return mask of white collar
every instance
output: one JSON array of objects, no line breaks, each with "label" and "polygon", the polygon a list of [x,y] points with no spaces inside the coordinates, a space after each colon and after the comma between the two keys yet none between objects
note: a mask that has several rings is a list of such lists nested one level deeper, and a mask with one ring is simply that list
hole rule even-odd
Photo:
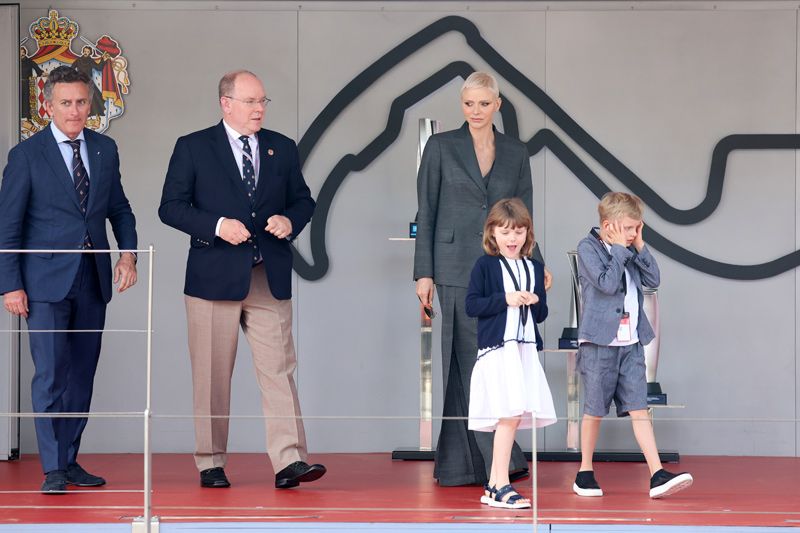
[{"label": "white collar", "polygon": [[[230,138],[240,141],[240,138],[243,134],[240,133],[233,128],[223,119],[222,121],[225,128]],[[246,136],[251,141],[257,141],[256,133]]]},{"label": "white collar", "polygon": [[[67,141],[71,141],[74,139],[71,139],[57,127],[53,121],[51,121],[50,124],[51,131],[57,143],[62,143]],[[78,136],[73,140],[80,140],[85,142],[84,130],[82,129]]]}]

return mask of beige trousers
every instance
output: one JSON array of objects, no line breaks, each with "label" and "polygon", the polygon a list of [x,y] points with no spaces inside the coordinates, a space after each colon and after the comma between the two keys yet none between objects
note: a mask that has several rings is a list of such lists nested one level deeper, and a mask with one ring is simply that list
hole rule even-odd
[{"label": "beige trousers", "polygon": [[[225,466],[229,424],[228,418],[203,418],[208,415],[227,416],[230,411],[231,380],[237,351],[239,326],[241,325],[252,351],[258,384],[261,391],[263,414],[268,417],[299,417],[301,413],[293,374],[296,367],[296,357],[292,334],[292,300],[275,300],[267,285],[264,268],[262,264],[253,269],[249,295],[242,301],[211,301],[185,295],[187,315],[189,346],[193,381],[193,400],[195,419],[196,450],[194,456],[198,470]],[[306,442],[303,424],[300,418],[266,418],[268,456],[276,473],[295,461],[307,461]]]}]

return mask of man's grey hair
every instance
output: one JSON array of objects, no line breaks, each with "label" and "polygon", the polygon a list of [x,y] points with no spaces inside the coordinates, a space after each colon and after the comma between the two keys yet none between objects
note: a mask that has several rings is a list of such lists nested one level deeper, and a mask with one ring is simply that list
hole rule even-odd
[{"label": "man's grey hair", "polygon": [[219,99],[225,96],[231,97],[235,84],[236,79],[239,75],[248,74],[257,78],[255,74],[247,70],[241,69],[226,73],[219,81],[218,90]]},{"label": "man's grey hair", "polygon": [[51,71],[47,77],[43,90],[44,96],[47,101],[52,102],[53,91],[54,87],[57,83],[84,83],[89,90],[89,97],[92,97],[94,89],[94,84],[87,74],[69,66],[59,66]]}]

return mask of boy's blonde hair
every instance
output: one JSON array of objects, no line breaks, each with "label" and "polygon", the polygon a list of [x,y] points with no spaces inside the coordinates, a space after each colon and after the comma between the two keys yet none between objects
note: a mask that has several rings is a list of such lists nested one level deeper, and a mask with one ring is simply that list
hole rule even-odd
[{"label": "boy's blonde hair", "polygon": [[499,87],[495,77],[493,75],[486,72],[473,72],[463,83],[460,93],[463,95],[464,90],[479,88],[485,88],[491,91],[495,98],[499,97]]},{"label": "boy's blonde hair", "polygon": [[613,221],[626,216],[632,219],[641,221],[643,218],[643,204],[641,200],[638,196],[632,194],[621,192],[607,192],[601,199],[598,208],[599,219],[601,224],[605,220]]},{"label": "boy's blonde hair", "polygon": [[523,202],[518,198],[506,198],[498,201],[490,210],[483,230],[483,249],[488,255],[497,256],[501,254],[493,234],[496,227],[509,227],[514,228],[523,227],[527,229],[526,240],[520,250],[520,257],[530,257],[534,244],[533,226],[531,216]]}]

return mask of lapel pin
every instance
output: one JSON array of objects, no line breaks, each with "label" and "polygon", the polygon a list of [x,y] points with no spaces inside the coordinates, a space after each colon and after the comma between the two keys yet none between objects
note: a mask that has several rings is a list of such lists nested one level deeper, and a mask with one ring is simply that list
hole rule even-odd
[{"label": "lapel pin", "polygon": [[270,148],[267,150],[267,154],[270,156],[273,156],[274,154],[274,150]]}]

